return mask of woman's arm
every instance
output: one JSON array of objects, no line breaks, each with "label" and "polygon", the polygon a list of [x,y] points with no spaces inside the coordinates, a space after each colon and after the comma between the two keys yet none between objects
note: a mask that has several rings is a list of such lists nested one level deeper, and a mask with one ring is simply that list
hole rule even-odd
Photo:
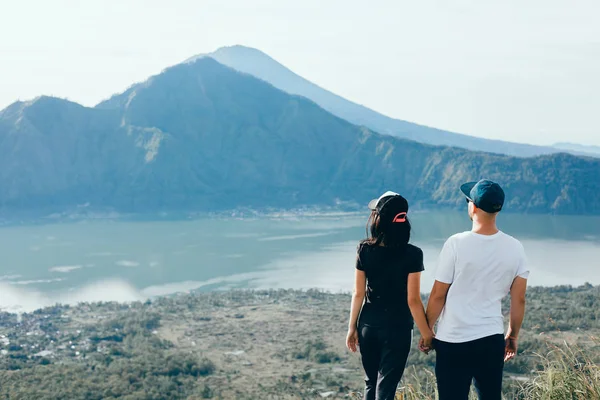
[{"label": "woman's arm", "polygon": [[358,343],[357,324],[358,318],[364,301],[366,288],[366,276],[364,271],[356,269],[355,276],[355,283],[352,297],[347,340],[347,346],[352,352],[356,352]]},{"label": "woman's arm", "polygon": [[433,332],[428,324],[423,303],[421,298],[420,287],[420,280],[421,272],[416,272],[414,273],[409,273],[408,278],[408,304],[414,320],[420,332],[422,340],[421,339],[422,350],[427,350],[431,348],[431,342],[433,338]]}]

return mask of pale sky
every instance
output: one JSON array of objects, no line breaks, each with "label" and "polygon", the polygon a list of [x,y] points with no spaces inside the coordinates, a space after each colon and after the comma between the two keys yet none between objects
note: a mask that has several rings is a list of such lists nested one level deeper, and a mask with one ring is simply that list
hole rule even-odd
[{"label": "pale sky", "polygon": [[26,100],[42,94],[62,97],[89,106],[195,54],[211,52],[222,46],[240,44],[260,49],[300,75],[339,95],[393,117],[476,136],[539,144],[567,141],[600,145],[600,22],[600,1],[596,0],[359,0],[0,0],[0,109],[19,99]]}]

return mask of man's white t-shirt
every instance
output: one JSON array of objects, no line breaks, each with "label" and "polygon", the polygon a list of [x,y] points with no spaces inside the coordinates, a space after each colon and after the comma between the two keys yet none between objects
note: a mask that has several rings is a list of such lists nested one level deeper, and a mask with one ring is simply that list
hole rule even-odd
[{"label": "man's white t-shirt", "polygon": [[446,302],[437,324],[436,340],[453,343],[462,343],[497,334],[504,334],[504,326],[501,305],[502,299],[507,296],[514,280],[518,276],[527,279],[529,274],[523,245],[516,239],[500,231],[493,235],[483,235],[472,232],[466,232],[454,235],[447,240],[441,252],[435,277],[437,281],[451,285],[448,292]]}]

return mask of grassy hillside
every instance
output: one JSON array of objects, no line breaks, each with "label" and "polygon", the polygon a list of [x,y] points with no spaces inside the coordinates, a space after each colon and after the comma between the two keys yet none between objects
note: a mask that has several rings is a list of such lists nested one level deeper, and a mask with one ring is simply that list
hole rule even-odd
[{"label": "grassy hillside", "polygon": [[[345,350],[344,341],[350,295],[314,292],[281,291],[241,291],[180,295],[127,305],[111,303],[85,304],[76,307],[56,306],[20,316],[0,314],[0,396],[13,399],[202,399],[299,399],[356,397],[362,388],[362,374],[358,356]],[[505,388],[507,399],[596,399],[600,389],[599,380],[600,343],[595,338],[600,331],[600,287],[578,287],[534,288],[530,291],[526,318],[518,358],[506,365]],[[433,399],[435,386],[430,372],[435,359],[413,350],[401,391],[411,399]]]}]

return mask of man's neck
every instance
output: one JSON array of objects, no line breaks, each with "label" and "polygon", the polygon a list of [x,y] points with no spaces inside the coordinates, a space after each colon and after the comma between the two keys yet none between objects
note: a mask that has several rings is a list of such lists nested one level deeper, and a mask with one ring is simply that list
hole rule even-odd
[{"label": "man's neck", "polygon": [[499,232],[495,221],[483,222],[475,220],[474,219],[472,228],[472,232],[482,235],[494,235]]}]

